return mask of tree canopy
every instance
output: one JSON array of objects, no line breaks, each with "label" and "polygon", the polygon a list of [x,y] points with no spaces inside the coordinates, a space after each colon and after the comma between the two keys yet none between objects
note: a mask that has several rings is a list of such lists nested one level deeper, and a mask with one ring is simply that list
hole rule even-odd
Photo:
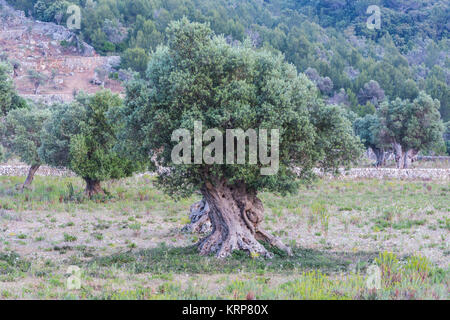
[{"label": "tree canopy", "polygon": [[49,109],[44,108],[31,104],[29,107],[16,109],[11,110],[6,117],[3,124],[0,124],[0,135],[3,141],[3,145],[7,147],[8,151],[19,158],[23,162],[29,165],[30,168],[28,176],[24,183],[23,187],[27,187],[32,183],[35,173],[41,165],[42,161],[38,153],[38,150],[41,145],[41,136],[43,124],[50,116],[51,113]]},{"label": "tree canopy", "polygon": [[69,168],[86,181],[86,194],[90,196],[104,192],[100,185],[101,181],[129,176],[136,170],[134,163],[119,155],[112,149],[117,141],[116,132],[119,125],[114,121],[108,120],[108,112],[121,106],[122,102],[119,96],[113,94],[107,90],[102,90],[93,95],[80,94],[73,103],[56,106],[50,119],[46,122],[42,136],[42,145],[39,150],[39,155],[47,164]]},{"label": "tree canopy", "polygon": [[22,108],[26,106],[25,100],[19,96],[16,92],[14,84],[11,78],[11,67],[9,64],[0,62],[0,117],[3,117],[7,115],[9,111],[18,108]]},{"label": "tree canopy", "polygon": [[401,167],[407,166],[407,154],[413,150],[418,151],[426,151],[444,149],[444,143],[443,138],[444,130],[444,126],[439,113],[440,104],[438,100],[432,98],[422,91],[417,98],[412,101],[408,100],[402,100],[398,98],[392,101],[383,103],[378,111],[379,116],[381,123],[381,134],[384,140],[388,142],[401,147],[400,154],[403,162]]}]

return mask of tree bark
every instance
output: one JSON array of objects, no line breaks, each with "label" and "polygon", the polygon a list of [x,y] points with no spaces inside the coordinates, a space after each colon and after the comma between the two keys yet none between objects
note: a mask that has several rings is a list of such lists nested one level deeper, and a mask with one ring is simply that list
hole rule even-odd
[{"label": "tree bark", "polygon": [[35,89],[34,94],[37,95],[39,91],[40,84],[39,83],[35,83]]},{"label": "tree bark", "polygon": [[403,153],[403,168],[406,169],[415,161],[415,157],[416,157],[418,153],[419,152],[413,149],[410,149]]},{"label": "tree bark", "polygon": [[393,143],[393,147],[395,155],[395,159],[397,166],[398,169],[403,169],[404,165],[404,152],[401,145],[397,143]]},{"label": "tree bark", "polygon": [[412,164],[414,162],[417,161],[417,156],[419,152],[418,150],[412,149],[410,155],[410,160]]},{"label": "tree bark", "polygon": [[384,149],[374,148],[372,149],[376,157],[376,167],[381,167],[385,165],[385,153]]},{"label": "tree bark", "polygon": [[30,184],[31,185],[34,178],[35,174],[39,168],[40,167],[39,163],[38,165],[32,165],[29,170],[28,175],[21,189],[23,190],[29,188]]},{"label": "tree bark", "polygon": [[263,217],[264,210],[262,202],[257,197],[256,192],[251,192],[247,190],[245,184],[228,185],[225,181],[219,181],[214,186],[207,181],[201,191],[205,199],[209,206],[209,217],[212,227],[212,233],[198,243],[200,254],[207,255],[214,252],[218,258],[224,258],[228,256],[235,250],[243,250],[248,252],[252,257],[259,255],[269,258],[274,257],[259,241],[264,241],[292,255],[291,249],[283,244],[281,240],[271,235],[260,227]]},{"label": "tree bark", "polygon": [[85,178],[86,185],[85,194],[86,196],[90,198],[94,196],[95,195],[101,194],[105,194],[105,193],[101,186],[100,181],[94,180],[87,178]]}]

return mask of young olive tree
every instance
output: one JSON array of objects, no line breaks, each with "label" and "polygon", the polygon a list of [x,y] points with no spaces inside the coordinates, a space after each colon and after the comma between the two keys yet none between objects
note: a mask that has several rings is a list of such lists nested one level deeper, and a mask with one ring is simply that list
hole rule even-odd
[{"label": "young olive tree", "polygon": [[42,161],[38,154],[38,150],[41,145],[41,135],[43,124],[50,116],[51,112],[47,109],[43,109],[35,105],[31,105],[30,107],[11,110],[0,125],[0,135],[3,141],[3,145],[13,154],[19,157],[21,161],[27,163],[30,167],[28,175],[22,187],[22,190],[30,186],[34,178],[35,174],[41,165]]},{"label": "young olive tree", "polygon": [[42,136],[42,145],[39,151],[39,155],[47,164],[58,167],[65,167],[71,170],[84,179],[86,183],[85,194],[89,197],[99,194],[104,194],[101,184],[102,181],[130,176],[136,168],[135,164],[125,158],[118,155],[112,148],[117,143],[116,132],[119,127],[117,123],[108,119],[108,112],[121,106],[122,101],[118,95],[113,94],[108,90],[102,90],[93,95],[79,95],[73,103],[60,105],[54,111],[51,118],[46,122]]},{"label": "young olive tree", "polygon": [[[250,253],[269,257],[273,255],[258,241],[265,241],[286,251],[291,252],[281,241],[262,228],[264,208],[258,197],[258,192],[264,190],[283,193],[298,191],[299,178],[311,178],[313,167],[318,166],[330,171],[359,158],[362,149],[358,138],[354,136],[350,123],[337,106],[326,106],[320,99],[314,84],[304,74],[298,74],[294,66],[285,62],[283,55],[274,55],[264,50],[255,50],[248,41],[244,45],[234,46],[228,44],[224,37],[214,35],[208,26],[183,19],[170,25],[167,31],[168,45],[159,47],[151,56],[146,74],[142,79],[137,78],[128,85],[126,102],[121,114],[125,123],[120,140],[136,153],[137,160],[153,159],[166,170],[159,170],[158,184],[171,196],[186,196],[199,189],[210,208],[209,215],[212,226],[212,233],[198,243],[200,254],[214,253],[219,257],[226,257],[234,250],[244,250]],[[172,138],[174,131],[181,128],[186,133],[193,133],[195,122],[203,124],[200,133],[204,142],[194,141],[194,147],[183,151],[184,162],[180,163],[171,156],[180,141]],[[253,139],[248,130],[253,129],[259,133],[259,152],[251,148],[242,135],[231,138],[245,143],[245,161],[239,163],[238,147],[228,151],[225,141],[227,130],[241,129],[249,140]],[[261,160],[264,156],[271,158],[278,168],[271,175],[264,171],[268,165]],[[226,161],[218,156],[220,149],[227,150]],[[203,154],[205,161],[198,161],[199,149]],[[260,161],[254,162],[249,160],[259,154]],[[279,142],[276,138],[275,128],[279,130]],[[191,135],[183,137],[183,141],[190,141]],[[263,133],[270,133],[270,138]]]},{"label": "young olive tree", "polygon": [[443,136],[444,130],[444,126],[439,113],[440,104],[438,100],[433,100],[430,96],[422,91],[414,101],[397,99],[393,101],[383,103],[379,108],[378,113],[381,123],[381,135],[383,140],[391,143],[396,154],[397,168],[408,168],[412,157],[420,151],[424,151],[437,150],[444,145]]}]

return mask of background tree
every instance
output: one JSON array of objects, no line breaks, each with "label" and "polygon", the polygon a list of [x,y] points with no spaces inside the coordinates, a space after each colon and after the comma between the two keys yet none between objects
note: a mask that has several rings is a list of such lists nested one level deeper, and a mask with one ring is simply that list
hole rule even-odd
[{"label": "background tree", "polygon": [[131,68],[131,69],[136,71],[142,74],[146,71],[147,65],[148,65],[149,57],[145,50],[141,48],[133,48],[131,49],[127,49],[124,53],[122,57],[121,63],[121,67],[125,69]]},{"label": "background tree", "polygon": [[16,108],[22,108],[26,106],[25,100],[18,96],[16,92],[14,84],[11,78],[11,68],[9,64],[5,63],[0,63],[0,118],[6,116],[9,111]]},{"label": "background tree", "polygon": [[378,113],[381,121],[381,129],[385,140],[392,143],[396,154],[397,164],[398,168],[408,168],[412,152],[415,153],[422,151],[436,150],[442,147],[444,144],[443,140],[444,126],[439,113],[440,104],[438,100],[433,100],[430,96],[422,91],[414,101],[397,99],[390,102],[386,102],[381,105]]},{"label": "background tree", "polygon": [[7,114],[12,110],[20,108],[26,108],[27,104],[25,100],[19,96],[16,92],[14,84],[11,78],[11,67],[8,63],[0,62],[0,161],[5,161],[8,155],[10,155],[10,151],[6,149],[8,142],[7,136],[5,132],[6,130],[5,123]]},{"label": "background tree", "polygon": [[376,107],[385,99],[385,95],[384,91],[380,87],[380,86],[377,81],[372,80],[367,83],[364,86],[360,91],[358,95],[358,100],[361,105],[365,105],[368,101],[369,102]]},{"label": "background tree", "polygon": [[48,81],[48,77],[44,74],[40,72],[33,70],[29,70],[28,73],[28,77],[32,83],[33,83],[35,88],[34,93],[34,94],[38,94],[40,86],[44,84]]},{"label": "background tree", "polygon": [[101,184],[102,181],[130,176],[136,168],[135,164],[125,158],[118,155],[113,149],[117,141],[116,134],[119,123],[108,121],[107,114],[112,110],[120,107],[122,101],[118,95],[114,95],[108,90],[104,90],[92,95],[81,94],[77,96],[76,101],[71,104],[60,105],[54,111],[51,118],[46,122],[42,136],[42,145],[39,150],[39,154],[46,163],[55,166],[67,167],[85,180],[86,184],[85,194],[90,197],[99,194],[104,194]]},{"label": "background tree", "polygon": [[366,148],[370,148],[374,153],[376,157],[376,167],[385,166],[385,160],[386,151],[389,147],[389,145],[385,145],[380,138],[380,133],[381,123],[377,115],[372,115],[370,114],[356,120],[353,125],[354,125],[355,132],[360,138]]},{"label": "background tree", "polygon": [[445,131],[444,138],[446,145],[446,150],[448,155],[450,156],[450,121],[449,121],[444,124]]},{"label": "background tree", "polygon": [[47,109],[43,109],[33,105],[28,108],[23,108],[11,110],[6,117],[4,123],[0,125],[0,134],[3,140],[3,144],[7,147],[10,152],[19,157],[21,161],[31,166],[30,167],[28,175],[22,187],[22,189],[29,187],[34,179],[34,175],[41,165],[42,163],[41,159],[38,154],[38,149],[41,145],[41,133],[43,124],[50,116],[50,111]]},{"label": "background tree", "polygon": [[[258,198],[258,191],[267,190],[278,192],[296,192],[299,182],[293,168],[298,166],[301,179],[313,176],[311,170],[315,165],[330,171],[357,159],[361,152],[359,140],[354,135],[350,124],[339,106],[326,106],[318,96],[316,87],[304,74],[298,74],[294,66],[285,62],[282,55],[273,55],[266,51],[254,50],[250,41],[241,46],[230,46],[224,37],[215,37],[208,26],[183,20],[170,25],[167,31],[168,45],[157,49],[151,56],[148,69],[143,79],[136,79],[128,85],[126,103],[121,113],[125,124],[121,141],[139,152],[138,160],[155,158],[157,162],[168,169],[159,173],[158,184],[168,193],[174,196],[186,196],[199,189],[210,206],[209,215],[213,229],[211,234],[199,242],[200,254],[216,253],[217,257],[226,257],[234,250],[245,250],[253,254],[272,256],[257,240],[265,241],[289,252],[287,247],[261,227],[264,209],[262,203]],[[176,143],[171,140],[172,132],[182,127],[193,133],[194,121],[202,121],[204,131],[209,128],[216,128],[225,136],[226,129],[280,129],[280,166],[277,175],[261,175],[262,164],[193,164],[179,165],[172,162],[171,153]]]}]

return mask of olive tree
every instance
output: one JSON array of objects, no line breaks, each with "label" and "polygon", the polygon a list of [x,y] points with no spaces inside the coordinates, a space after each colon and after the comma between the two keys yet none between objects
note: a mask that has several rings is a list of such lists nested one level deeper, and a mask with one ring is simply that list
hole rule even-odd
[{"label": "olive tree", "polygon": [[0,136],[2,137],[3,145],[13,154],[19,157],[21,161],[27,163],[30,167],[28,175],[21,189],[29,187],[34,179],[34,175],[42,164],[41,158],[39,157],[38,150],[41,145],[41,135],[43,124],[50,116],[51,112],[47,109],[40,108],[39,106],[31,105],[30,107],[11,110],[0,125]]},{"label": "olive tree", "polygon": [[366,148],[370,148],[374,153],[376,157],[376,167],[384,166],[386,161],[385,157],[386,155],[386,151],[390,149],[390,145],[384,141],[381,135],[381,124],[380,120],[377,115],[373,115],[369,114],[361,118],[356,119],[353,124],[355,132],[360,138]]},{"label": "olive tree", "polygon": [[425,151],[436,150],[444,145],[443,138],[444,126],[439,114],[440,102],[437,100],[433,100],[430,96],[422,91],[414,101],[397,99],[393,101],[383,103],[377,112],[381,122],[381,134],[383,139],[393,145],[396,154],[397,168],[408,168],[412,156],[420,151]]},{"label": "olive tree", "polygon": [[[167,46],[160,46],[151,56],[146,74],[142,79],[137,78],[128,85],[125,105],[121,113],[124,125],[120,140],[136,153],[137,160],[151,159],[166,170],[158,170],[158,185],[172,196],[187,196],[199,189],[210,208],[209,215],[212,226],[212,233],[198,243],[200,254],[214,253],[219,257],[226,257],[234,250],[245,250],[252,254],[270,257],[271,253],[258,241],[265,241],[286,251],[291,252],[281,241],[262,228],[264,208],[258,197],[258,192],[264,190],[283,193],[298,191],[299,178],[311,178],[314,165],[330,170],[349,163],[361,154],[361,146],[358,138],[354,136],[350,123],[337,106],[326,106],[319,97],[315,85],[302,74],[298,74],[294,66],[285,62],[283,55],[274,55],[264,50],[255,50],[248,41],[242,45],[230,46],[223,36],[215,36],[207,25],[192,23],[185,19],[170,25],[167,31],[168,41]],[[239,130],[248,134],[252,128],[260,134],[259,149],[260,160],[256,163],[249,160],[258,153],[247,144],[245,148],[249,161],[239,161],[238,150],[228,150],[226,163],[217,156],[220,149],[226,150],[225,140],[220,138],[232,130]],[[202,129],[193,135],[203,137],[203,142],[194,141],[194,148],[183,150],[183,163],[171,157],[181,141],[175,132],[193,133],[201,122]],[[267,162],[260,159],[269,157],[277,163],[278,169],[272,175],[265,172]],[[215,161],[198,161],[199,149],[207,159],[216,158]],[[233,142],[244,136],[237,134],[238,138],[232,137]],[[191,140],[190,134],[182,139]]]},{"label": "olive tree", "polygon": [[31,166],[26,180],[21,189],[29,186],[32,183],[34,176],[40,165],[40,161],[37,155],[37,149],[40,145],[40,141],[39,137],[43,122],[48,115],[48,110],[41,110],[34,106],[28,106],[27,102],[17,94],[14,84],[11,78],[11,65],[4,63],[0,63],[0,160],[4,160],[7,155],[15,154],[23,161]]},{"label": "olive tree", "polygon": [[42,137],[42,145],[39,150],[39,155],[47,164],[58,167],[65,167],[71,170],[84,179],[86,183],[85,194],[90,197],[99,194],[104,194],[101,184],[102,181],[130,176],[136,168],[135,164],[118,154],[113,148],[117,141],[116,132],[119,127],[117,123],[108,119],[108,112],[121,106],[122,101],[118,95],[113,94],[108,90],[102,90],[93,95],[80,94],[73,103],[60,105],[55,108],[51,117],[44,126]]}]

